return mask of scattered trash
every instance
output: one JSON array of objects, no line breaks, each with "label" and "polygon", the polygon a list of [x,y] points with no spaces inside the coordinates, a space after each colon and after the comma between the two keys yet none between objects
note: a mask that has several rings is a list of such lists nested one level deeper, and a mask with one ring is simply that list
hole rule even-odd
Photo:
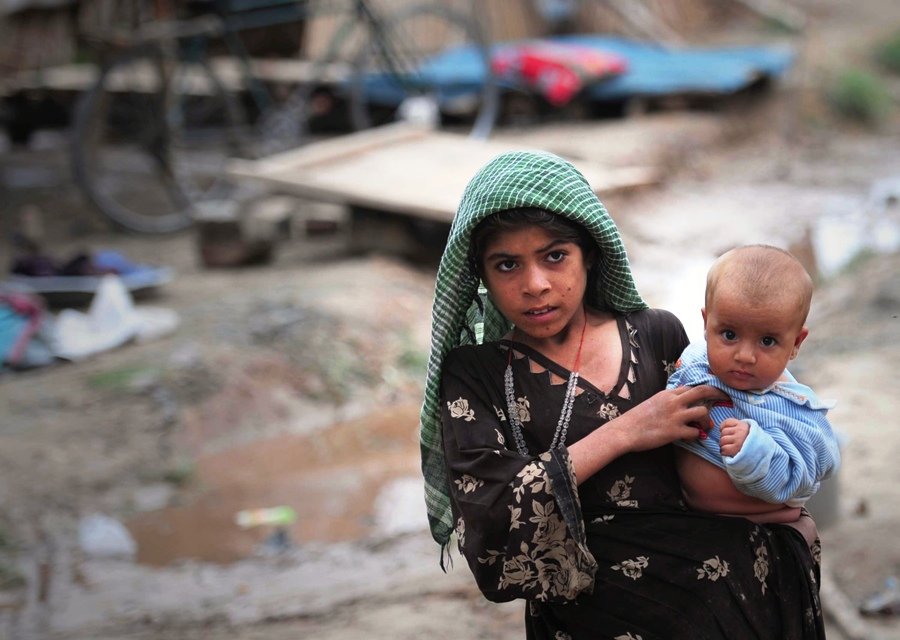
[{"label": "scattered trash", "polygon": [[172,332],[179,324],[179,317],[174,311],[160,308],[136,308],[130,295],[119,277],[114,275],[106,275],[102,280],[86,314],[74,309],[63,309],[57,317],[56,326],[56,356],[70,360],[79,360],[93,354],[120,346],[133,339],[144,343]]},{"label": "scattered trash", "polygon": [[274,556],[288,551],[292,549],[294,544],[286,528],[284,527],[279,527],[269,536],[268,536],[259,549],[259,554],[265,556]]},{"label": "scattered trash", "polygon": [[117,520],[103,514],[95,513],[82,519],[79,525],[79,543],[83,553],[96,558],[133,558],[137,550],[137,546],[133,538],[125,526]]},{"label": "scattered trash", "polygon": [[0,371],[5,366],[21,369],[49,364],[55,359],[47,341],[49,319],[40,298],[26,293],[11,292],[7,293],[0,291]]},{"label": "scattered trash", "polygon": [[276,506],[278,507],[262,508],[238,511],[235,517],[236,524],[242,528],[249,528],[258,526],[269,525],[287,526],[294,523],[297,519],[297,515],[294,509],[288,506]]},{"label": "scattered trash", "polygon": [[398,114],[401,119],[406,121],[433,129],[437,129],[440,122],[440,108],[435,98],[423,96],[414,96],[405,99],[401,104],[398,110]]},{"label": "scattered trash", "polygon": [[243,529],[262,526],[275,526],[275,530],[267,537],[258,550],[259,554],[265,556],[274,556],[290,550],[294,545],[287,528],[297,520],[297,512],[289,506],[277,506],[266,508],[259,508],[239,511],[235,517],[235,523]]},{"label": "scattered trash", "polygon": [[883,590],[867,598],[859,607],[860,613],[867,615],[895,615],[900,614],[900,580],[895,576],[889,576],[885,581],[885,585]]},{"label": "scattered trash", "polygon": [[22,207],[11,233],[11,240],[14,256],[9,268],[8,280],[0,285],[28,293],[39,295],[52,307],[84,306],[90,302],[105,275],[116,275],[120,277],[128,290],[133,294],[160,286],[172,278],[172,269],[134,262],[121,252],[111,249],[79,250],[65,257],[59,257],[48,252],[44,246],[45,238],[45,213],[39,206],[31,204]]},{"label": "scattered trash", "polygon": [[148,269],[148,265],[134,263],[121,253],[116,251],[103,249],[92,252],[80,252],[63,261],[58,260],[52,256],[41,253],[37,250],[36,246],[32,246],[28,254],[17,258],[13,263],[10,270],[13,274],[31,277],[46,277],[50,276],[67,277],[100,276],[111,274],[124,275],[135,273]]},{"label": "scattered trash", "polygon": [[172,268],[135,263],[120,253],[112,250],[100,250],[90,253],[78,253],[64,262],[41,252],[38,245],[27,238],[26,234],[20,234],[18,251],[23,254],[13,262],[8,279],[3,284],[8,288],[39,295],[52,307],[83,307],[92,300],[104,278],[109,275],[117,275],[131,294],[135,295],[154,290],[172,279],[174,272]]}]

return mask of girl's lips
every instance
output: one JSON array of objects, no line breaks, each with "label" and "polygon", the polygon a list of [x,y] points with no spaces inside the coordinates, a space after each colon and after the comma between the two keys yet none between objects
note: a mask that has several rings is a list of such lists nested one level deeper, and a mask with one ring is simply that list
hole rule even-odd
[{"label": "girl's lips", "polygon": [[536,309],[530,309],[524,313],[528,316],[539,316],[550,312],[554,309],[548,305],[547,307],[543,307]]},{"label": "girl's lips", "polygon": [[556,316],[556,308],[551,306],[548,306],[539,308],[527,310],[523,314],[526,322],[532,324],[545,324],[552,321]]}]

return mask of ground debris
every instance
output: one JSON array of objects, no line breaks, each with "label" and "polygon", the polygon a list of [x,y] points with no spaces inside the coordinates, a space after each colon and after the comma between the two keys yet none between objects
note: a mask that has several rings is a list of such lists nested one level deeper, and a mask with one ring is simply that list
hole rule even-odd
[{"label": "ground debris", "polygon": [[859,606],[860,613],[864,615],[895,615],[900,614],[900,583],[896,576],[889,576],[885,581],[884,588],[880,591],[866,598]]}]

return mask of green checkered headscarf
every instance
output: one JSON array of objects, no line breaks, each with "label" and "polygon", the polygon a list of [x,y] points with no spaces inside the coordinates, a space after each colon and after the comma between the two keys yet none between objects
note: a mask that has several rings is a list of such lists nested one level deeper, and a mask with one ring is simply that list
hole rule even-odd
[{"label": "green checkered headscarf", "polygon": [[501,154],[484,166],[468,183],[451,226],[449,238],[438,269],[432,313],[431,349],[427,369],[424,401],[420,416],[420,441],[427,511],[433,538],[443,546],[448,543],[453,529],[449,493],[449,482],[442,445],[439,398],[442,361],[447,353],[459,345],[498,340],[511,329],[511,325],[485,295],[478,276],[473,270],[469,255],[472,230],[487,216],[501,211],[518,208],[537,208],[561,215],[583,225],[594,238],[599,248],[596,287],[586,292],[586,301],[591,307],[624,312],[647,308],[635,287],[624,247],[615,224],[583,175],[568,161],[546,152],[515,151]]}]

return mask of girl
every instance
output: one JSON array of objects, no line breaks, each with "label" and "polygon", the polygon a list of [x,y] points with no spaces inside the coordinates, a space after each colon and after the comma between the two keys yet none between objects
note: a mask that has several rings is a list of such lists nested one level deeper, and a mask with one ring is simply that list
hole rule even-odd
[{"label": "girl", "polygon": [[433,314],[432,346],[422,416],[421,440],[429,517],[434,539],[446,547],[453,532],[483,594],[492,601],[526,598],[526,637],[538,639],[617,638],[824,638],[817,583],[818,563],[797,529],[687,511],[682,501],[670,443],[698,438],[709,422],[704,403],[719,393],[708,386],[665,390],[667,376],[688,340],[680,322],[668,312],[648,309],[636,290],[617,228],[583,177],[570,163],[549,154],[515,151],[495,158],[472,179],[463,196],[438,273]]}]

